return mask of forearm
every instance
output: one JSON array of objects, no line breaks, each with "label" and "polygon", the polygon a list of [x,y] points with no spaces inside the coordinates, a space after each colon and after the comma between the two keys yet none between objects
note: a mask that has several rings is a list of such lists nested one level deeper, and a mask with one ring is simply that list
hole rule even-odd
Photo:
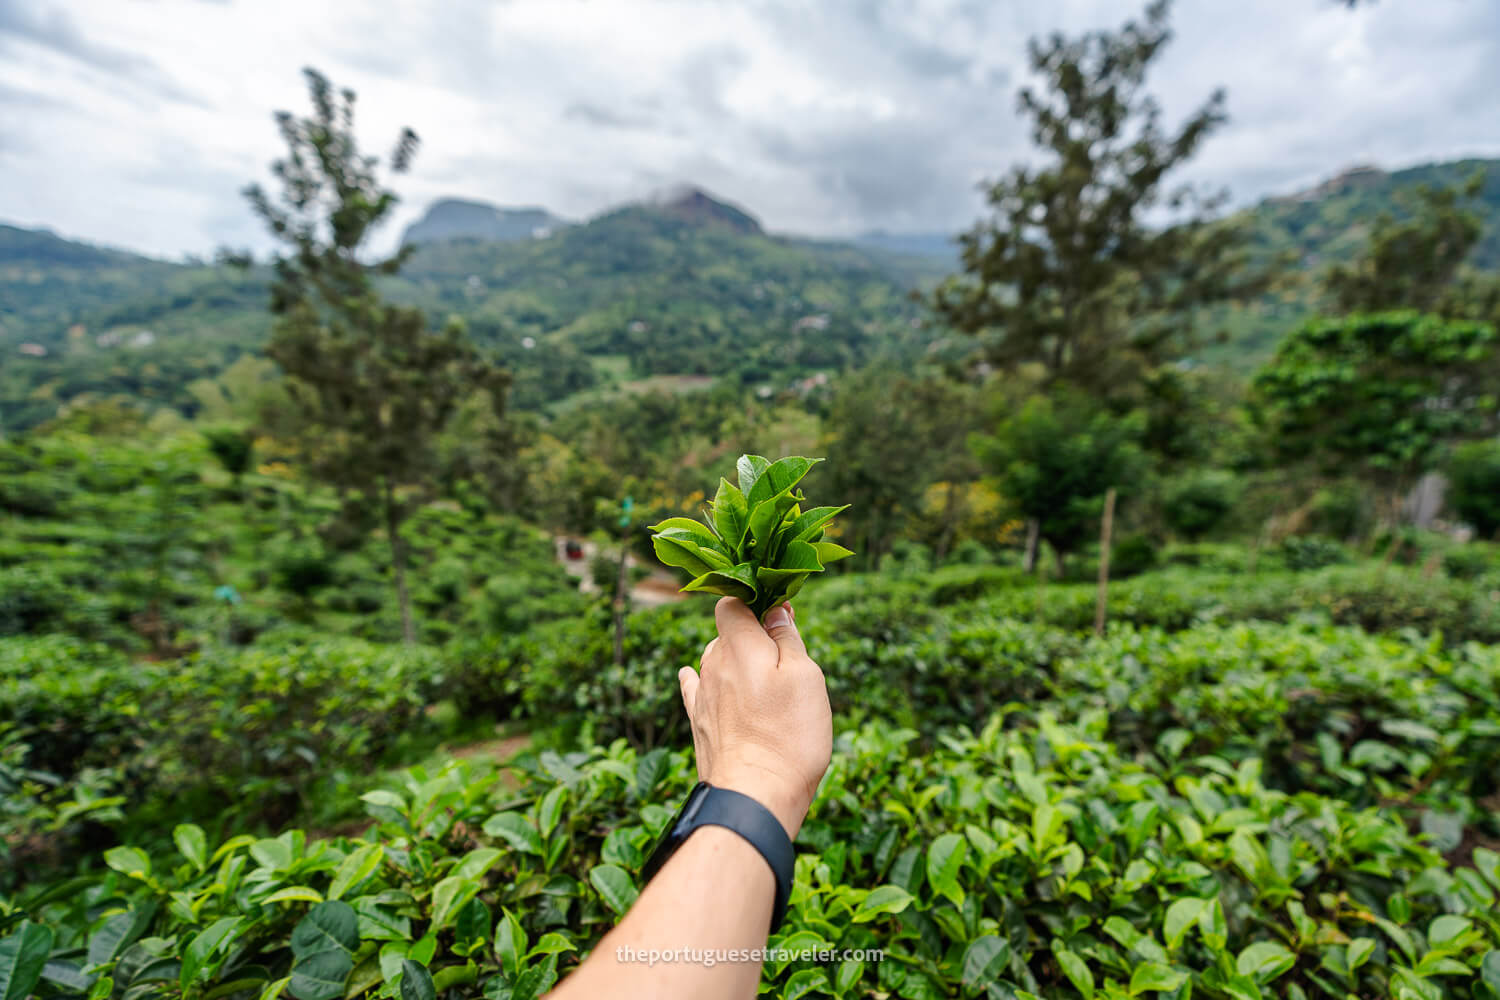
[{"label": "forearm", "polygon": [[[725,961],[725,953],[763,949],[766,945],[776,882],[768,864],[751,844],[730,830],[709,826],[694,832],[656,874],[619,925],[605,936],[586,961],[550,995],[556,1000],[587,1000],[605,996],[627,1000],[691,997],[707,1000],[749,1000],[756,995],[761,969],[760,961]],[[654,965],[642,958],[654,954],[660,957]]]}]

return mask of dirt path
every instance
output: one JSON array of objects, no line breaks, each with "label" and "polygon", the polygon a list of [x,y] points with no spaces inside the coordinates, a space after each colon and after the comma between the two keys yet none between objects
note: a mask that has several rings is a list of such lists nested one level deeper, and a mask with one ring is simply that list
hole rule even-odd
[{"label": "dirt path", "polygon": [[[592,561],[598,553],[598,546],[590,540],[567,536],[557,536],[553,539],[556,558],[568,573],[578,579],[580,593],[596,595],[599,591],[590,571]],[[629,595],[632,604],[638,607],[653,607],[682,600],[687,596],[680,593],[678,580],[664,568],[653,564],[649,568],[649,574],[632,585]],[[626,558],[631,569],[643,565],[633,554]],[[568,554],[568,547],[571,542],[579,554],[571,559]]]}]

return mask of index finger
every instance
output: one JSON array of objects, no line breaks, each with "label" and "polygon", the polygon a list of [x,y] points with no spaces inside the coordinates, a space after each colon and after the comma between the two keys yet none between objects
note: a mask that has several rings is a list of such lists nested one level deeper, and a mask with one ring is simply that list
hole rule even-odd
[{"label": "index finger", "polygon": [[716,623],[719,635],[735,654],[743,656],[770,650],[773,654],[776,649],[774,642],[749,607],[740,599],[733,597],[723,597],[717,603],[715,609]]}]

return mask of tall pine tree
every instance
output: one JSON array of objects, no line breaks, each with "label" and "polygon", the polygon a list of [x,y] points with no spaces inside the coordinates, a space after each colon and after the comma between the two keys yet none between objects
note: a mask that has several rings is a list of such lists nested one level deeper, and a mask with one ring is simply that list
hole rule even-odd
[{"label": "tall pine tree", "polygon": [[[302,452],[308,474],[340,491],[347,521],[355,525],[383,524],[391,547],[393,575],[405,641],[415,641],[416,632],[406,580],[408,552],[400,530],[405,519],[428,497],[440,469],[436,440],[463,401],[481,393],[498,416],[503,410],[508,374],[479,355],[456,319],[435,333],[420,310],[387,302],[376,287],[375,276],[395,274],[406,257],[406,248],[387,259],[367,260],[367,240],[397,205],[397,197],[381,182],[379,158],[361,153],[354,132],[354,92],[334,89],[325,77],[311,69],[305,71],[314,112],[303,118],[284,111],[275,116],[288,153],[272,166],[282,190],[275,200],[258,183],[245,190],[252,207],[287,250],[275,258],[271,308],[276,320],[267,353],[284,371],[302,432]],[[402,131],[388,165],[394,174],[407,170],[417,145],[417,136],[409,129]]]}]

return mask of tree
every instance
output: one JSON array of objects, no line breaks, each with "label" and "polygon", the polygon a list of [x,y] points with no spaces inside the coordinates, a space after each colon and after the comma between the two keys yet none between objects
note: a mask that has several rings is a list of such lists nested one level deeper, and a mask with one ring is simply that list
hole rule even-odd
[{"label": "tree", "polygon": [[1272,360],[1257,373],[1253,382],[1252,414],[1278,460],[1313,462],[1329,475],[1355,471],[1386,494],[1389,520],[1396,521],[1401,498],[1451,441],[1482,435],[1495,425],[1495,331],[1489,325],[1403,311],[1309,321],[1283,340]]},{"label": "tree", "polygon": [[1494,539],[1500,532],[1500,441],[1487,440],[1466,443],[1455,450],[1447,466],[1449,481],[1448,502],[1458,516],[1473,527],[1479,538]]},{"label": "tree", "polygon": [[254,452],[254,438],[250,430],[229,426],[218,426],[206,429],[203,433],[208,450],[232,479],[237,490],[244,474],[250,467]]},{"label": "tree", "polygon": [[[816,470],[818,489],[853,505],[844,517],[854,532],[854,549],[871,569],[887,551],[901,524],[920,509],[926,488],[940,478],[964,475],[962,459],[954,455],[974,426],[974,408],[964,404],[963,388],[940,376],[913,376],[886,369],[871,369],[842,379],[824,426],[834,429],[823,448],[827,461]],[[960,511],[947,512],[956,520]]]},{"label": "tree", "polygon": [[1483,233],[1479,215],[1466,204],[1480,193],[1485,175],[1477,171],[1463,186],[1440,188],[1424,185],[1409,193],[1397,193],[1409,215],[1400,221],[1385,213],[1376,221],[1365,252],[1352,263],[1332,266],[1324,275],[1324,287],[1342,314],[1408,309],[1454,316],[1462,315],[1462,301],[1469,295],[1454,295],[1462,265]]},{"label": "tree", "polygon": [[1104,495],[1113,486],[1123,495],[1144,469],[1144,458],[1137,444],[1142,428],[1139,413],[1121,418],[1068,392],[1051,397],[1035,395],[1017,409],[1002,400],[997,403],[1003,414],[993,435],[974,439],[973,446],[983,465],[995,476],[1001,493],[1020,515],[1034,522],[1039,537],[1052,545],[1061,568],[1063,557],[1097,536]]},{"label": "tree", "polygon": [[[440,463],[435,440],[462,402],[482,393],[498,418],[503,409],[508,376],[477,353],[458,320],[433,333],[421,311],[384,301],[373,278],[397,272],[410,248],[369,264],[361,257],[370,234],[389,217],[398,200],[379,180],[379,158],[361,154],[353,129],[355,95],[348,89],[336,93],[326,78],[311,69],[305,71],[314,111],[308,118],[280,112],[275,116],[288,153],[272,167],[283,188],[276,202],[256,183],[245,190],[252,207],[290,252],[275,257],[271,304],[275,320],[267,354],[282,367],[303,434],[302,457],[309,474],[337,488],[352,521],[371,508],[381,516],[391,547],[394,579],[405,641],[416,640],[406,579],[407,550],[400,529],[407,516],[428,496]],[[415,151],[418,137],[408,128],[401,133],[389,163],[392,173],[405,172]]]},{"label": "tree", "polygon": [[[990,361],[1006,370],[1038,365],[1049,383],[1064,380],[1099,395],[1126,395],[1146,373],[1182,352],[1196,307],[1249,292],[1251,284],[1242,280],[1242,232],[1236,227],[1208,219],[1223,197],[1208,197],[1187,186],[1167,189],[1167,175],[1191,158],[1203,142],[1225,119],[1223,91],[1216,91],[1175,131],[1164,130],[1158,103],[1142,91],[1148,68],[1169,39],[1167,0],[1156,0],[1146,10],[1144,23],[1129,22],[1117,33],[1095,32],[1071,40],[1058,35],[1029,46],[1031,67],[1042,79],[1042,90],[1020,90],[1019,109],[1032,120],[1032,139],[1048,156],[1042,166],[1019,166],[989,188],[987,199],[994,213],[961,238],[963,274],[947,279],[931,300],[937,314],[954,328],[983,338]],[[1161,206],[1178,216],[1173,224],[1158,226],[1146,221]]]}]

